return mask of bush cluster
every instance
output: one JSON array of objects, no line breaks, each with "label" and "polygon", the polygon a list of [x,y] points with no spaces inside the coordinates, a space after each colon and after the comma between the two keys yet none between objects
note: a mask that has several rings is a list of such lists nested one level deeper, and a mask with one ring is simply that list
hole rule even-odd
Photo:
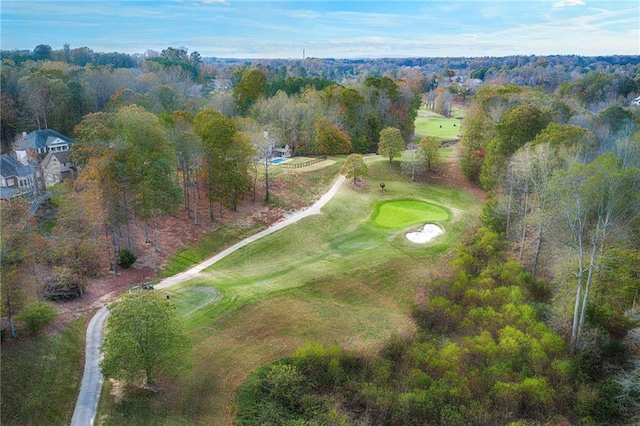
[{"label": "bush cluster", "polygon": [[459,251],[455,263],[456,273],[450,278],[431,283],[430,295],[413,309],[413,315],[419,330],[410,338],[393,337],[376,357],[368,359],[333,347],[307,346],[288,358],[266,366],[252,376],[239,393],[238,425],[274,424],[326,424],[459,425],[527,423],[563,424],[613,422],[620,416],[620,409],[613,403],[611,383],[594,384],[583,377],[582,368],[568,353],[565,342],[539,319],[540,310],[531,303],[547,296],[544,283],[535,282],[516,262],[507,261],[506,246],[497,233],[481,228]]}]

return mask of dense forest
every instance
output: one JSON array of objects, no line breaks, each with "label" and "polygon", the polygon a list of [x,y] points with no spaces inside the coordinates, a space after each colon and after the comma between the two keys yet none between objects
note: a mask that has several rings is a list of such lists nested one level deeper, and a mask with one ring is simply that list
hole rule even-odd
[{"label": "dense forest", "polygon": [[[23,132],[50,128],[75,139],[69,155],[78,166],[79,176],[54,187],[55,218],[45,226],[28,213],[31,200],[17,199],[2,203],[2,315],[8,327],[2,335],[14,334],[13,318],[43,317],[42,302],[79,297],[92,277],[136,262],[129,226],[134,220],[144,223],[147,241],[159,249],[158,219],[184,209],[192,222],[212,221],[254,194],[259,181],[265,188],[265,203],[269,203],[268,162],[275,148],[288,148],[293,155],[315,156],[378,153],[381,134],[395,128],[409,148],[415,149],[414,122],[421,106],[447,117],[456,104],[466,109],[461,140],[455,142],[458,162],[466,179],[487,194],[479,230],[459,246],[449,277],[428,282],[413,311],[415,335],[392,338],[378,355],[366,357],[333,347],[310,346],[256,372],[239,393],[238,424],[503,424],[520,421],[535,424],[623,424],[640,419],[640,350],[629,334],[640,326],[640,111],[640,57],[529,56],[469,58],[238,60],[203,57],[182,47],[136,55],[94,52],[87,47],[56,50],[43,44],[30,51],[1,51],[1,137],[3,154],[11,154],[13,141]],[[196,201],[205,195],[209,209],[201,212]],[[402,156],[401,164],[417,158]]]}]

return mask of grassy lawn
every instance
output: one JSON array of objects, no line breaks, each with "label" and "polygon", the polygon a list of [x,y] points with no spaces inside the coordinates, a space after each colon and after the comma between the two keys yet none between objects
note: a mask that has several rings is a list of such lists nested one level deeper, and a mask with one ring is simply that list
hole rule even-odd
[{"label": "grassy lawn", "polygon": [[[2,390],[1,425],[68,425],[72,416],[80,386],[81,364],[84,353],[84,344],[85,320],[77,320],[60,333],[42,337],[21,337],[22,341],[14,347],[8,348],[4,347],[2,351],[1,375]],[[2,346],[12,344],[6,341]]]},{"label": "grassy lawn", "polygon": [[418,116],[415,122],[415,134],[418,139],[424,136],[432,136],[441,141],[446,141],[460,138],[460,127],[462,123],[462,119],[456,118],[463,116],[463,110],[452,110],[452,118],[445,117],[423,107],[418,112]]},{"label": "grassy lawn", "polygon": [[[131,392],[125,402],[117,402],[107,384],[100,408],[99,424],[202,424],[228,425],[233,423],[235,392],[251,372],[268,362],[290,354],[298,347],[313,342],[338,345],[366,353],[374,351],[393,333],[407,333],[414,330],[409,314],[417,289],[440,275],[444,274],[451,250],[474,223],[481,205],[474,195],[459,189],[410,183],[398,173],[399,165],[381,161],[372,161],[366,187],[354,190],[346,182],[320,215],[307,218],[241,249],[209,268],[198,278],[167,290],[185,320],[194,344],[190,373],[156,394]],[[445,234],[436,243],[421,245],[410,243],[404,235],[410,222],[421,221],[420,210],[424,208],[425,222],[429,214],[439,214]],[[381,226],[376,219],[387,204],[392,207],[405,206],[404,219],[396,219],[394,227]],[[311,192],[326,189],[324,182],[335,180],[339,164],[316,175],[317,189],[303,188],[301,196],[311,196]],[[376,184],[381,181],[386,182],[386,192],[382,193]]]}]

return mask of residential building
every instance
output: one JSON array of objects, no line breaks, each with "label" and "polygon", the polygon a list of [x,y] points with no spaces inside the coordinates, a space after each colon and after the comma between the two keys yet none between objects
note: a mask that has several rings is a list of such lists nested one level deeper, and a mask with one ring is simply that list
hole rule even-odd
[{"label": "residential building", "polygon": [[47,186],[49,186],[63,181],[68,178],[75,178],[77,172],[75,164],[69,160],[69,152],[67,151],[58,152],[50,151],[45,157],[40,166],[43,172]]},{"label": "residential building", "polygon": [[46,190],[46,185],[43,172],[39,165],[23,164],[11,155],[3,154],[0,157],[0,198],[4,200],[26,195],[38,195]]},{"label": "residential building", "polygon": [[33,131],[29,133],[23,132],[21,137],[18,138],[14,144],[14,150],[17,158],[22,164],[40,163],[49,152],[64,152],[69,150],[70,146],[74,143],[73,139],[67,137],[53,130],[47,129]]}]

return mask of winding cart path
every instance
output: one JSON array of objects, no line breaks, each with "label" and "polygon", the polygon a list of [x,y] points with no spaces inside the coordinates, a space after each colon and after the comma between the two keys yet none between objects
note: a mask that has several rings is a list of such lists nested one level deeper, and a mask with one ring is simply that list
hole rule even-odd
[{"label": "winding cart path", "polygon": [[[103,377],[98,364],[102,356],[100,350],[103,340],[104,324],[109,312],[106,307],[102,307],[94,316],[89,323],[86,335],[86,349],[84,373],[78,398],[70,426],[84,426],[93,425],[95,418],[102,388]],[[345,179],[342,175],[324,195],[309,208],[295,213],[289,217],[233,245],[219,253],[187,270],[170,277],[166,278],[154,286],[157,290],[169,287],[193,278],[205,269],[237,250],[261,238],[293,224],[306,217],[320,213],[322,207],[337,193]]]}]

